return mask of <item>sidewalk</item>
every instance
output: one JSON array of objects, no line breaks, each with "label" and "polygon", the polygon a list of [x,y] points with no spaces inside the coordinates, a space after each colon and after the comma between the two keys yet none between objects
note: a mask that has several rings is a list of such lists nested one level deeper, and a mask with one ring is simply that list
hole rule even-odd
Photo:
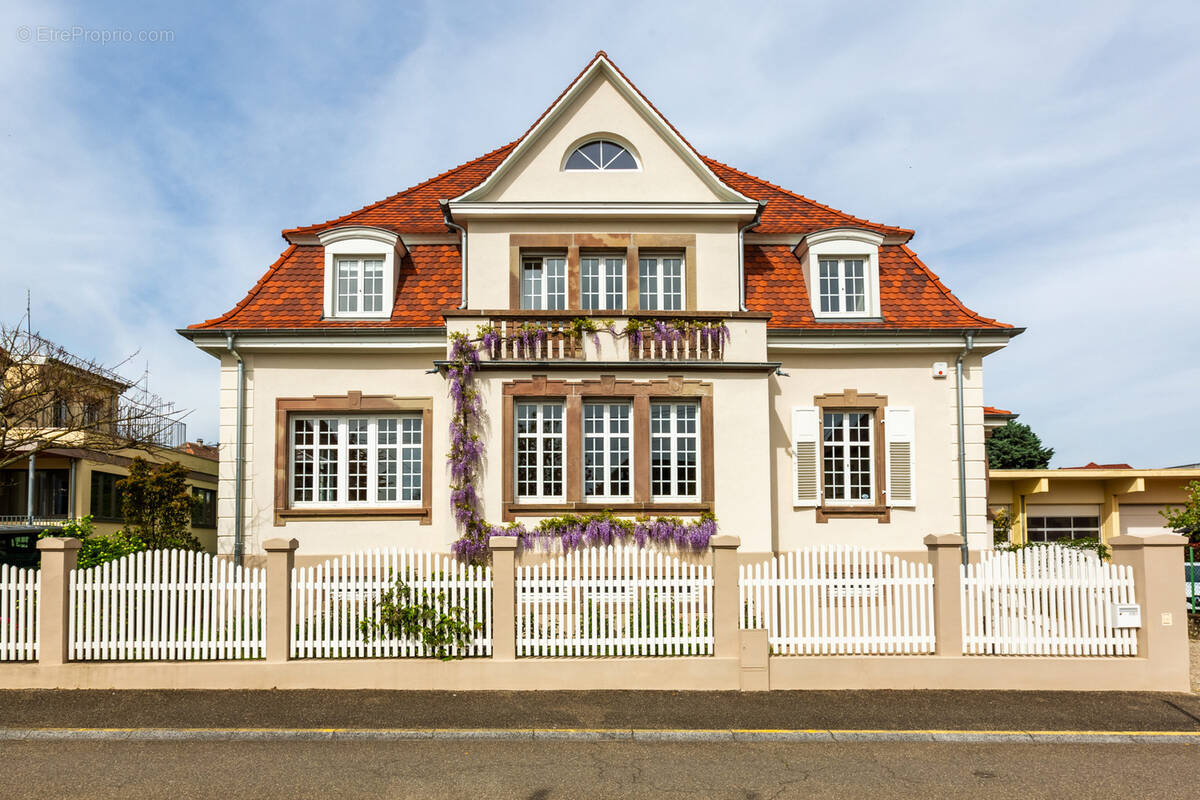
[{"label": "sidewalk", "polygon": [[833,691],[749,693],[733,692],[648,692],[614,691],[581,692],[265,691],[0,691],[0,730],[48,728],[109,729],[285,729],[504,730],[516,731],[580,729],[595,731],[665,730],[720,731],[1092,731],[1168,731],[1200,733],[1200,695],[1178,693],[1074,692]]}]

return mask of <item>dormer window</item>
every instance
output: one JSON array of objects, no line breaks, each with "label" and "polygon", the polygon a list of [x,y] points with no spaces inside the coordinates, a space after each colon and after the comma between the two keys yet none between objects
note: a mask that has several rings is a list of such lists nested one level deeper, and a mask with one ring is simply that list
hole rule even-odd
[{"label": "dormer window", "polygon": [[365,314],[377,314],[383,310],[383,257],[350,257],[340,256],[335,258],[336,268],[336,310],[338,315],[355,314],[361,312]]},{"label": "dormer window", "polygon": [[871,231],[852,228],[836,228],[808,234],[797,248],[796,253],[800,257],[815,318],[879,318],[881,314],[879,282],[879,256],[884,237]]},{"label": "dormer window", "polygon": [[390,317],[394,306],[398,263],[405,251],[397,235],[389,231],[365,226],[345,226],[320,233],[317,237],[324,249],[325,272],[323,313],[326,318],[361,319],[385,319]]},{"label": "dormer window", "polygon": [[575,149],[568,158],[564,166],[564,170],[635,170],[639,167],[632,154],[623,146],[608,140],[597,140],[586,143]]},{"label": "dormer window", "polygon": [[821,313],[837,314],[841,313],[861,315],[866,312],[865,258],[819,258],[819,299]]}]

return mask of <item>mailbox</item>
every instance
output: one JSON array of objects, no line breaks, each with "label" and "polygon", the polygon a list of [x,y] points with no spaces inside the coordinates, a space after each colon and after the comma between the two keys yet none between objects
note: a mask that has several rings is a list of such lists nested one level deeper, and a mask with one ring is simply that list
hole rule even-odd
[{"label": "mailbox", "polygon": [[1114,603],[1112,606],[1112,615],[1113,623],[1115,628],[1142,628],[1140,604],[1130,604]]}]

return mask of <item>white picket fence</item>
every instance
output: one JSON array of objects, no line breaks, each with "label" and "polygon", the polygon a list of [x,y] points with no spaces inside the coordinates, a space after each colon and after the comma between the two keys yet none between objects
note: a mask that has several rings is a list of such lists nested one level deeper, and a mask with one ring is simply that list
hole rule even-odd
[{"label": "white picket fence", "polygon": [[876,550],[837,545],[825,545],[777,554],[769,562],[741,565],[739,585],[743,628],[765,628],[774,654],[901,654],[932,653],[935,647],[932,565],[910,562]]},{"label": "white picket fence", "polygon": [[492,653],[492,568],[463,564],[451,556],[407,549],[376,549],[335,558],[314,566],[294,568],[292,578],[292,618],[294,623],[291,647],[292,658],[329,658],[428,657],[434,655],[420,640],[363,636],[360,626],[364,620],[379,620],[379,602],[384,592],[395,588],[401,579],[412,589],[411,601],[428,598],[437,609],[462,608],[462,621],[482,623],[467,650],[455,654],[465,656],[486,656]]},{"label": "white picket fence", "polygon": [[1134,603],[1134,581],[1131,567],[1102,562],[1094,553],[1050,545],[1003,553],[984,553],[980,562],[964,567],[962,586],[963,649],[965,654],[1111,656],[1137,654],[1136,630],[1114,628],[1112,603]]},{"label": "white picket fence", "polygon": [[516,584],[517,656],[656,656],[705,655],[713,653],[713,582],[711,565],[692,563],[663,551],[611,545],[584,548],[549,558],[540,564],[518,566]]},{"label": "white picket fence", "polygon": [[37,605],[40,582],[40,571],[35,568],[23,568],[5,564],[0,566],[0,652],[0,661],[16,661],[33,660],[38,657],[38,614]]},{"label": "white picket fence", "polygon": [[208,553],[174,550],[142,551],[89,568],[73,570],[70,575],[69,602],[69,658],[75,660],[201,660],[262,658],[264,647],[265,582],[263,569],[242,567]]}]

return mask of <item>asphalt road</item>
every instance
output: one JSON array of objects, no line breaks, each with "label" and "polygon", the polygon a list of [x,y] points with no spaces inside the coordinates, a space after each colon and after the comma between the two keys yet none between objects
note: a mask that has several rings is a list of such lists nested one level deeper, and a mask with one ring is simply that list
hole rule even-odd
[{"label": "asphalt road", "polygon": [[656,692],[597,691],[585,692],[181,691],[0,691],[0,727],[187,727],[494,728],[661,728],[1057,730],[1200,731],[1200,695],[1175,693],[985,692],[948,691]]},{"label": "asphalt road", "polygon": [[722,744],[687,743],[457,742],[421,741],[397,743],[203,743],[133,743],[129,742],[7,743],[0,745],[0,796],[7,798],[171,798],[395,798],[418,797],[620,798],[625,797],[804,798],[885,796],[889,798],[991,797],[1054,798],[1181,798],[1195,795],[1197,747],[1184,745],[1075,745],[1015,744],[961,745],[936,743]]}]

